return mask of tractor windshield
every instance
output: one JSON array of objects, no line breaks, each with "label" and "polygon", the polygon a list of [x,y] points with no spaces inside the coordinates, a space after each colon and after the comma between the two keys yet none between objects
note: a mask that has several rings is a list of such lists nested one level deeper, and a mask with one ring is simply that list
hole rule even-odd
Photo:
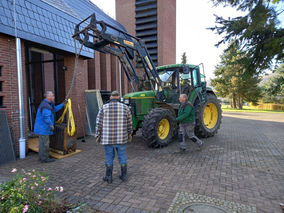
[{"label": "tractor windshield", "polygon": [[191,75],[189,73],[187,74],[180,74],[181,79],[184,80],[191,79]]},{"label": "tractor windshield", "polygon": [[175,71],[162,71],[164,72],[159,72],[159,76],[161,80],[161,81],[166,82],[167,82],[174,72]]},{"label": "tractor windshield", "polygon": [[175,89],[174,90],[178,88],[177,81],[176,72],[173,70],[164,70],[159,72],[159,76],[162,82],[162,87],[167,90],[171,90]]}]

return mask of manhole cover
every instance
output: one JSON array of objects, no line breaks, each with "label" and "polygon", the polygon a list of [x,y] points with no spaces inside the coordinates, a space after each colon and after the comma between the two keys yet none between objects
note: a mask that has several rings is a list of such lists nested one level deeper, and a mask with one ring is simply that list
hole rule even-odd
[{"label": "manhole cover", "polygon": [[226,213],[226,211],[222,209],[221,208],[206,204],[202,204],[198,203],[199,204],[192,204],[186,207],[182,210],[180,211],[183,213],[210,213],[208,212],[213,213]]},{"label": "manhole cover", "polygon": [[223,200],[217,198],[201,195],[191,193],[183,192],[178,192],[175,197],[172,203],[167,212],[168,213],[229,213],[234,212],[232,213],[241,212],[252,213],[256,213],[256,207],[254,207],[234,202]]}]

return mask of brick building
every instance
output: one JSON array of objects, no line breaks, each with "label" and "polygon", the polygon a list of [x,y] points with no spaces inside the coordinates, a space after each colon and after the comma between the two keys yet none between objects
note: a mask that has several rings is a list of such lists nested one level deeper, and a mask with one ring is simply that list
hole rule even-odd
[{"label": "brick building", "polygon": [[[83,19],[95,12],[99,20],[102,20],[119,28],[125,30],[123,26],[105,14],[95,5],[88,0],[17,0],[13,6],[13,0],[0,0],[0,110],[5,110],[7,113],[9,124],[12,130],[16,144],[17,153],[18,153],[19,125],[19,107],[18,84],[15,36],[16,34],[21,40],[21,48],[23,79],[23,90],[25,133],[26,140],[30,132],[32,132],[37,108],[41,101],[45,90],[51,90],[55,92],[57,104],[63,101],[72,81],[75,60],[73,34],[75,25]],[[117,60],[112,56],[96,52],[83,47],[79,61],[77,77],[71,94],[72,106],[78,133],[78,137],[83,135],[83,127],[79,125],[85,122],[79,122],[78,106],[79,104],[83,115],[85,115],[85,99],[84,91],[88,89],[93,89],[110,90],[119,89],[118,68]],[[122,79],[122,87],[123,93],[128,92],[128,84],[125,76],[123,74]]]},{"label": "brick building", "polygon": [[169,64],[174,64],[176,61],[176,0],[116,0],[116,20],[122,24],[126,28],[128,32],[144,40],[148,50],[154,63],[159,66]]}]

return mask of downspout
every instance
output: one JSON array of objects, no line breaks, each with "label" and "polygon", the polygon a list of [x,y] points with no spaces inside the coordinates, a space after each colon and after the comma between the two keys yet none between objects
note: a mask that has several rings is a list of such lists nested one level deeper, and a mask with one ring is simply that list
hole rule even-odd
[{"label": "downspout", "polygon": [[19,115],[20,131],[19,146],[20,158],[25,158],[26,152],[26,141],[25,137],[24,120],[24,113],[23,94],[23,82],[22,63],[21,44],[21,39],[17,37],[16,38],[16,50],[17,66],[18,86],[19,107]]},{"label": "downspout", "polygon": [[120,97],[122,97],[122,75],[121,70],[122,72],[121,68],[121,64],[119,60],[118,62],[119,76],[119,83],[120,93]]},{"label": "downspout", "polygon": [[23,82],[22,63],[21,44],[21,39],[17,37],[16,17],[16,1],[14,0],[13,3],[14,9],[14,22],[16,45],[16,53],[17,67],[18,87],[19,108],[19,116],[20,132],[19,145],[19,149],[20,159],[25,158],[26,154],[26,141],[25,137],[24,120],[24,112],[23,93]]}]

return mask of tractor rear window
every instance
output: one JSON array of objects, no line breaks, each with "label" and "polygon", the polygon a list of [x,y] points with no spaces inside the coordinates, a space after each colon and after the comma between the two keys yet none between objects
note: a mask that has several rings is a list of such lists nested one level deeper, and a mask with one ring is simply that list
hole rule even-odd
[{"label": "tractor rear window", "polygon": [[181,79],[186,80],[186,79],[190,79],[191,78],[190,74],[180,74]]},{"label": "tractor rear window", "polygon": [[206,82],[206,76],[202,74],[200,74],[201,80],[201,82]]}]

